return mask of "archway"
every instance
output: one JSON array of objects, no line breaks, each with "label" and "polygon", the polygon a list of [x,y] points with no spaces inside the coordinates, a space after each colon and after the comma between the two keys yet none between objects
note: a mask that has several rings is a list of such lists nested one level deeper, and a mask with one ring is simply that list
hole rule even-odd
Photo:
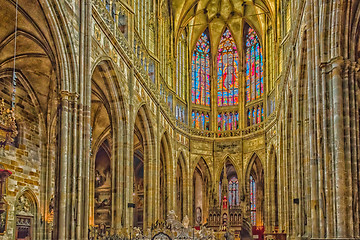
[{"label": "archway", "polygon": [[133,180],[134,182],[134,186],[133,201],[135,205],[133,222],[133,226],[136,227],[142,228],[143,224],[144,210],[144,143],[142,135],[139,129],[135,128],[134,137],[134,157],[133,161],[134,171],[134,176]]},{"label": "archway", "polygon": [[178,159],[176,167],[176,213],[178,217],[182,220],[188,212],[185,206],[186,198],[184,193],[185,189],[184,185],[186,181],[185,177],[186,175],[185,170],[184,157],[182,153],[181,153]]},{"label": "archway", "polygon": [[[231,162],[229,158],[228,157],[225,163],[224,162],[224,167],[220,175],[219,184],[219,202],[221,203],[225,196],[224,197],[224,192],[228,193],[226,197],[228,201],[229,208],[234,208],[239,207],[240,203],[239,186],[239,181],[238,176],[236,170],[234,166]],[[226,182],[226,185],[227,189],[224,189],[224,182]],[[225,173],[224,169],[226,169]]]},{"label": "archway", "polygon": [[111,226],[112,210],[112,206],[111,202],[112,198],[111,194],[112,188],[112,178],[111,180],[112,170],[111,165],[112,157],[111,159],[112,152],[109,140],[107,138],[111,139],[111,113],[109,101],[111,96],[108,84],[109,74],[108,63],[102,61],[94,70],[92,75],[91,96],[91,144],[93,159],[92,164],[90,192],[92,206],[90,209],[91,214],[90,223],[92,225],[100,231],[100,236],[105,236],[106,232],[110,230]]},{"label": "archway", "polygon": [[144,105],[139,108],[136,117],[134,127],[134,144],[133,150],[134,160],[133,164],[134,172],[133,180],[135,186],[132,192],[134,206],[132,214],[133,214],[133,226],[136,226],[140,228],[146,228],[149,222],[153,220],[156,215],[154,207],[156,194],[155,193],[155,181],[156,183],[155,175],[152,174],[154,165],[154,156],[155,150],[153,126],[150,119],[150,115],[145,105]]},{"label": "archway", "polygon": [[169,203],[171,198],[170,193],[171,195],[171,181],[169,178],[169,174],[168,173],[170,165],[169,163],[171,155],[171,152],[167,135],[166,131],[161,138],[160,149],[160,183],[160,204],[159,208],[160,212],[159,218],[162,220],[166,220],[166,217],[169,211],[174,209],[169,209],[169,207],[171,207]]},{"label": "archway", "polygon": [[111,153],[111,147],[107,138],[101,145],[98,150],[96,154],[95,161],[95,174],[94,209],[94,222],[95,226],[99,226],[99,229],[104,232],[101,233],[106,235],[106,230],[111,227],[111,220],[112,190]]},{"label": "archway", "polygon": [[210,172],[206,163],[204,159],[201,157],[198,163],[195,168],[193,176],[193,222],[195,226],[199,226],[205,223],[207,218],[209,202],[209,191],[211,184]]},{"label": "archway", "polygon": [[[247,211],[248,220],[252,228],[251,230],[253,235],[258,235],[259,239],[263,239],[264,229],[264,172],[262,164],[258,156],[254,154],[251,159],[248,166],[246,174],[246,189],[248,197],[247,203],[248,207],[247,206],[248,212]],[[245,238],[249,236],[248,232],[242,230],[241,235]]]},{"label": "archway", "polygon": [[[56,135],[59,131],[60,100],[63,96],[62,91],[66,92],[73,88],[76,77],[73,74],[71,54],[66,54],[71,51],[72,45],[68,43],[69,38],[64,37],[65,27],[59,25],[63,16],[58,10],[59,2],[41,1],[0,1],[0,14],[3,18],[0,22],[0,44],[1,48],[0,67],[0,98],[4,100],[5,107],[10,109],[12,98],[12,86],[15,79],[16,81],[15,116],[17,124],[21,124],[21,131],[16,140],[9,148],[9,152],[15,153],[0,157],[0,163],[9,164],[11,155],[12,166],[26,166],[28,173],[37,173],[31,176],[31,181],[26,177],[21,177],[23,173],[18,170],[12,169],[14,182],[9,189],[14,192],[18,192],[18,187],[25,186],[32,186],[37,189],[35,193],[41,207],[39,210],[44,218],[43,224],[39,224],[29,236],[37,240],[37,233],[47,239],[52,238],[51,233],[54,216],[52,211],[54,200],[52,199],[59,184],[54,178],[61,170],[66,173],[67,169],[57,166],[57,162],[62,165],[65,161],[57,161],[57,156],[65,153],[59,147],[59,139]],[[13,217],[8,219],[7,225],[16,228],[17,220],[15,213]],[[4,239],[13,237],[10,230],[5,232]],[[17,20],[17,32],[15,33],[15,20]],[[34,227],[35,219],[31,223]],[[14,70],[17,78],[14,78]],[[16,52],[15,48],[15,38],[16,40]],[[16,12],[16,2],[18,7]],[[54,230],[56,236],[56,226]],[[12,168],[7,166],[6,169]]]},{"label": "archway", "polygon": [[15,205],[16,228],[15,229],[15,239],[20,240],[30,240],[39,238],[38,237],[36,229],[37,230],[39,226],[38,222],[37,203],[35,195],[29,190],[25,190],[17,199]]},{"label": "archway", "polygon": [[124,133],[127,127],[124,120],[126,119],[124,103],[122,100],[122,93],[121,89],[118,85],[119,81],[115,67],[111,60],[101,60],[94,68],[91,80],[91,117],[90,121],[91,131],[91,146],[92,152],[90,174],[90,207],[90,225],[97,227],[103,236],[112,229],[119,229],[123,223],[121,218],[123,210],[123,203],[122,199],[124,195],[120,186],[120,181],[124,178],[123,174],[117,174],[123,171],[122,157],[124,149],[123,145],[126,139]]}]

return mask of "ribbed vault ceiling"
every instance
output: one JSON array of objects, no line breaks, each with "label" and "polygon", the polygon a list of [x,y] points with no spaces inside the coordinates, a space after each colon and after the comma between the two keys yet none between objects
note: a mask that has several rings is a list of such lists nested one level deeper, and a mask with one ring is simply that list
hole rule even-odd
[{"label": "ribbed vault ceiling", "polygon": [[266,29],[265,28],[265,23],[266,19],[271,21],[274,10],[274,0],[192,0],[170,0],[174,21],[175,30],[180,34],[184,28],[188,26],[190,35],[191,47],[193,47],[201,34],[208,27],[212,46],[212,49],[216,49],[222,34],[226,27],[229,27],[238,45],[241,42],[243,31],[244,20],[257,31],[261,37]]}]

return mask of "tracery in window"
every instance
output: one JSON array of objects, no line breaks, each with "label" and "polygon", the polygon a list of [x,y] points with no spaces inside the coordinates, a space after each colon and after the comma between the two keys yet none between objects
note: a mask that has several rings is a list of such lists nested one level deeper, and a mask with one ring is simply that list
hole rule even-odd
[{"label": "tracery in window", "polygon": [[251,224],[254,226],[256,226],[256,185],[254,177],[251,174],[250,177],[250,202],[251,220]]},{"label": "tracery in window", "polygon": [[239,186],[238,179],[235,177],[233,177],[229,182],[229,205],[230,207],[234,206],[238,206],[239,204]]},{"label": "tracery in window", "polygon": [[204,31],[200,37],[197,43],[193,52],[192,61],[192,103],[206,106],[210,106],[210,47],[209,38]]},{"label": "tracery in window", "polygon": [[192,110],[192,127],[195,128],[202,130],[209,130],[210,123],[209,114],[210,113],[206,113],[199,111]]},{"label": "tracery in window", "polygon": [[219,47],[218,52],[217,62],[218,68],[217,78],[218,90],[218,106],[230,106],[237,105],[238,103],[239,90],[238,89],[239,85],[238,80],[238,65],[239,65],[237,48],[234,40],[229,30],[230,29],[226,29],[222,36]]},{"label": "tracery in window", "polygon": [[253,125],[258,124],[264,121],[265,116],[264,115],[264,111],[263,106],[264,105],[260,104],[249,108],[247,112],[247,126],[249,126]]},{"label": "tracery in window", "polygon": [[224,131],[233,130],[237,130],[239,127],[239,116],[238,112],[226,112],[222,113],[219,113],[218,116],[218,131]]},{"label": "tracery in window", "polygon": [[[222,203],[224,196],[226,196],[228,204],[228,206],[233,207],[239,206],[240,205],[239,196],[239,183],[237,174],[234,166],[228,159],[222,171],[220,176],[219,189],[219,203]],[[224,169],[226,171],[226,175],[224,171]]]},{"label": "tracery in window", "polygon": [[263,64],[262,49],[260,45],[260,42],[256,33],[251,27],[248,27],[248,30],[246,34],[246,103],[250,102],[263,96]]}]

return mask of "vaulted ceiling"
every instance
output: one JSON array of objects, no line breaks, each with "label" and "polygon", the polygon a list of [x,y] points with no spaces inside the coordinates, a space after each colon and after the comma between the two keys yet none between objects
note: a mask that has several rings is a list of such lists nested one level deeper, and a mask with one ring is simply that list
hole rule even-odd
[{"label": "vaulted ceiling", "polygon": [[[31,93],[33,104],[41,109],[43,116],[51,116],[47,112],[56,113],[50,105],[49,109],[50,98],[54,100],[56,95],[57,77],[55,74],[56,66],[56,52],[53,37],[45,14],[39,1],[19,0],[18,15],[18,23],[16,37],[16,63],[15,67],[17,72],[18,81],[25,87],[27,92]],[[16,5],[14,0],[0,1],[0,15],[2,19],[0,23],[0,79],[4,77],[12,75],[14,64],[14,57],[15,33]],[[17,94],[16,102],[19,104],[21,100]]]},{"label": "vaulted ceiling", "polygon": [[212,46],[212,49],[216,49],[222,34],[227,26],[229,27],[238,45],[242,40],[244,22],[248,23],[251,27],[255,28],[259,35],[262,36],[264,31],[266,31],[266,21],[272,21],[275,7],[274,0],[189,0],[170,0],[174,22],[175,31],[180,35],[185,27],[189,27],[191,49],[196,43],[196,42],[203,31],[208,28]]}]

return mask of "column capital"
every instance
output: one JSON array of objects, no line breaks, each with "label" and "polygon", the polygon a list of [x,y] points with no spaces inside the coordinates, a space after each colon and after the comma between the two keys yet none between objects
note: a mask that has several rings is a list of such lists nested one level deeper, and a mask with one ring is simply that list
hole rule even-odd
[{"label": "column capital", "polygon": [[79,97],[80,95],[77,93],[76,92],[72,93],[68,91],[64,91],[66,90],[62,91],[59,93],[59,97],[61,100],[72,101],[76,101]]}]

